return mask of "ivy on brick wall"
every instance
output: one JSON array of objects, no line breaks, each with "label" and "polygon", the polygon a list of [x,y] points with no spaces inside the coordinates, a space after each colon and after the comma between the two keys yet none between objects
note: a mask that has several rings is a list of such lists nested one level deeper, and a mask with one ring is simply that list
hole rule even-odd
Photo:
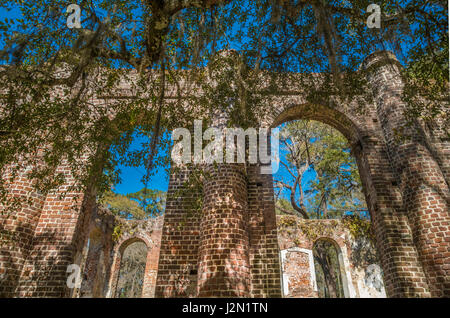
[{"label": "ivy on brick wall", "polygon": [[[209,174],[205,171],[197,166],[193,165],[188,165],[189,169],[189,174],[186,179],[182,183],[182,187],[180,187],[168,198],[183,198],[182,204],[186,212],[183,217],[183,219],[179,222],[178,227],[179,229],[183,227],[186,223],[188,219],[195,216],[199,216],[202,212],[203,204],[203,187],[205,178],[210,178]],[[173,171],[174,175],[176,175],[183,172],[180,167],[176,167]]]},{"label": "ivy on brick wall", "polygon": [[112,236],[114,242],[118,242],[120,239],[123,233],[122,224],[119,224],[114,227],[114,228]]},{"label": "ivy on brick wall", "polygon": [[341,224],[349,231],[351,235],[354,240],[364,239],[368,239],[370,242],[374,243],[375,239],[372,224],[370,220],[360,217],[356,215],[347,215],[341,218]]},{"label": "ivy on brick wall", "polygon": [[142,230],[151,226],[151,223],[147,220],[125,220],[121,218],[116,216],[115,219],[115,224],[112,235],[114,242],[118,242],[121,238],[125,236],[125,235],[132,236],[136,233],[138,233]]},{"label": "ivy on brick wall", "polygon": [[313,221],[299,222],[298,226],[301,231],[307,238],[313,242],[322,237],[332,237],[334,232],[335,232],[337,227],[339,227],[339,221],[335,220],[331,220],[330,222],[317,222]]},{"label": "ivy on brick wall", "polygon": [[279,217],[277,224],[278,230],[281,234],[284,233],[291,234],[294,232],[291,230],[299,230],[309,241],[313,242],[322,237],[332,237],[338,227],[341,227],[341,222],[338,220],[307,220],[301,219],[294,216],[284,215]]},{"label": "ivy on brick wall", "polygon": [[[326,220],[307,220],[301,219],[295,216],[283,215],[278,218],[277,226],[280,234],[294,234],[296,230],[299,230],[301,234],[305,236],[309,241],[313,242],[322,237],[327,237],[331,238],[339,231],[346,231],[350,234],[352,242],[363,241],[367,241],[371,244],[374,244],[374,236],[371,221],[356,215],[349,215],[345,216],[340,219]],[[347,239],[345,243],[351,243]]]}]

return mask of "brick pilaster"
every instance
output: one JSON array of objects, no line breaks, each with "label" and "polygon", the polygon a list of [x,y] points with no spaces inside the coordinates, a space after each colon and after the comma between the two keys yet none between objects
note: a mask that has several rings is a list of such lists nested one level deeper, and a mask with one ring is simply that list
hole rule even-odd
[{"label": "brick pilaster", "polygon": [[247,185],[245,165],[241,164],[220,164],[204,168],[208,175],[204,187],[204,198],[199,251],[198,292],[198,297],[249,297],[251,289],[250,282],[249,244],[247,196]]},{"label": "brick pilaster", "polygon": [[[403,208],[406,213],[415,246],[419,255],[429,290],[423,290],[423,295],[430,294],[435,297],[450,296],[450,244],[449,240],[450,232],[450,219],[448,205],[450,198],[448,185],[441,167],[433,154],[430,150],[428,137],[419,121],[407,123],[405,115],[406,105],[402,100],[403,84],[400,72],[400,67],[394,55],[388,52],[377,52],[368,57],[363,65],[368,71],[368,79],[372,85],[379,119],[382,127],[390,161],[395,175],[395,184],[402,194]],[[406,256],[403,261],[410,261]]]}]

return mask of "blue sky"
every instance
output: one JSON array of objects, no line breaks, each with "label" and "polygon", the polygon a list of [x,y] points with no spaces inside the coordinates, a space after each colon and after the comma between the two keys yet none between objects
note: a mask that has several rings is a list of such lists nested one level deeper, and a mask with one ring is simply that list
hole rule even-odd
[{"label": "blue sky", "polygon": [[[116,185],[114,191],[118,193],[125,194],[136,192],[145,187],[145,185],[142,181],[143,176],[146,174],[146,168],[142,165],[138,167],[132,167],[120,164],[116,167],[121,171],[120,175],[122,182]],[[165,169],[157,169],[151,179],[147,186],[149,188],[163,191],[167,191],[168,187],[168,175]],[[142,144],[148,143],[149,139],[141,135],[134,134],[134,139],[130,146],[129,151],[138,150],[142,149],[145,146]],[[158,152],[158,156],[169,156],[167,150]]]}]

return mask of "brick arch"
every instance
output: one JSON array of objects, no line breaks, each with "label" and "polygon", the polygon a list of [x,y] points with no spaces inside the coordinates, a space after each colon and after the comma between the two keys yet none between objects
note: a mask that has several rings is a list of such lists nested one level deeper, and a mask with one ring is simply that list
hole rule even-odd
[{"label": "brick arch", "polygon": [[[301,92],[296,75],[288,79],[289,84],[278,88],[259,121],[261,127],[270,128],[289,120],[305,118],[314,119],[328,124],[339,130],[351,143],[352,152],[356,159],[362,182],[367,203],[375,230],[376,244],[384,274],[387,296],[392,297],[423,297],[448,295],[448,266],[450,258],[438,252],[446,248],[444,241],[429,231],[430,226],[442,238],[448,236],[448,210],[440,192],[449,191],[430,151],[414,142],[399,142],[394,139],[396,129],[406,122],[402,111],[406,104],[401,100],[402,82],[397,62],[391,53],[377,52],[367,57],[361,68],[368,82],[367,93],[373,98],[373,102],[367,102],[365,97],[356,96],[347,105],[332,98],[327,102],[308,104]],[[230,294],[231,289],[227,283],[214,276],[218,268],[221,274],[225,273],[231,282],[234,278],[227,269],[225,260],[216,262],[209,259],[217,253],[220,261],[220,250],[214,248],[215,239],[228,233],[210,220],[230,220],[238,214],[244,219],[236,233],[248,233],[249,240],[243,239],[241,250],[249,254],[238,261],[252,270],[249,276],[246,270],[239,273],[236,288],[250,278],[250,288],[243,291],[246,297],[280,297],[279,262],[276,257],[277,253],[275,208],[273,200],[273,181],[271,175],[262,175],[258,166],[246,166],[246,175],[242,177],[238,166],[229,165],[212,175],[212,180],[204,199],[204,224],[208,224],[209,228],[200,228],[198,220],[193,220],[184,228],[180,230],[176,227],[187,209],[177,202],[170,204],[165,219],[158,279],[157,294],[162,297],[173,297],[174,275],[182,272],[180,264],[195,265],[196,256],[201,255],[198,276],[201,296],[224,296]],[[217,209],[213,207],[224,189],[234,197],[234,201]],[[182,186],[186,171],[172,179],[169,190],[174,192]],[[231,216],[226,213],[234,208],[232,202],[243,207],[242,211]],[[423,214],[428,207],[438,212],[429,217]],[[429,183],[419,189],[416,180],[424,180]],[[196,244],[189,250],[185,250],[187,240]],[[436,176],[436,182],[430,186],[430,176]],[[442,221],[445,226],[433,225],[436,220]],[[427,241],[435,242],[434,246],[427,245]],[[431,201],[423,200],[425,196],[430,196]],[[238,291],[232,296],[242,296]]]},{"label": "brick arch", "polygon": [[313,104],[306,103],[302,104],[286,104],[272,114],[268,120],[270,127],[274,128],[286,122],[303,119],[315,120],[327,124],[340,132],[348,139],[351,144],[357,142],[362,134],[363,129],[359,125],[359,118],[356,116],[341,110],[337,107],[333,108],[319,104]]},{"label": "brick arch", "polygon": [[[389,152],[391,146],[387,139],[385,113],[381,112],[379,106],[375,103],[366,103],[363,112],[358,111],[358,97],[346,105],[330,101],[329,105],[319,104],[310,104],[296,101],[301,101],[302,97],[283,97],[277,101],[278,106],[262,121],[266,127],[275,127],[290,120],[307,119],[316,120],[329,125],[341,132],[349,141],[352,153],[356,160],[368,208],[375,231],[376,241],[376,246],[385,277],[386,290],[388,295],[392,297],[400,296],[429,297],[429,291],[421,259],[414,241],[409,219],[406,212],[401,191],[398,186],[398,176],[395,172],[395,160]],[[389,86],[383,96],[383,100],[395,99],[392,94],[398,93]],[[408,257],[409,262],[403,262],[398,250],[405,251],[404,257]],[[373,54],[368,59],[379,59],[381,55]],[[397,81],[392,80],[393,85],[399,85]],[[391,108],[396,109],[397,103]],[[383,80],[388,76],[383,74]],[[376,81],[383,81],[378,77]],[[416,280],[414,276],[421,277]]]},{"label": "brick arch", "polygon": [[[290,121],[304,119],[315,120],[328,125],[340,132],[348,141],[357,164],[361,179],[363,191],[367,204],[370,215],[375,214],[378,203],[374,202],[376,198],[371,193],[370,186],[373,182],[370,169],[367,165],[367,161],[363,157],[362,145],[368,144],[365,136],[371,134],[374,139],[373,127],[371,132],[367,125],[367,119],[364,119],[361,114],[351,109],[351,107],[340,106],[332,107],[319,104],[305,104],[287,104],[275,111],[270,120],[271,126],[273,128]],[[345,268],[349,268],[348,251],[344,239],[333,234],[333,237],[320,237],[315,242],[310,242],[308,248],[312,250],[316,242],[321,239],[331,241],[340,253],[340,259],[341,271]],[[345,269],[342,275],[346,282],[345,291],[346,297],[354,297],[355,293],[349,272]],[[369,104],[365,112],[371,114],[371,107]]]},{"label": "brick arch", "polygon": [[[366,195],[366,202],[370,198],[368,186],[372,183],[370,172],[363,159],[362,145],[367,143],[367,136],[371,134],[373,139],[375,137],[374,130],[370,131],[367,127],[367,120],[361,117],[362,115],[343,106],[332,107],[319,104],[311,104],[307,103],[301,104],[293,104],[288,103],[273,112],[267,121],[272,129],[284,123],[291,121],[304,119],[313,120],[326,124],[340,132],[347,140],[351,149],[351,153],[355,157],[362,183],[363,191]],[[368,203],[371,216],[374,211]],[[370,115],[370,105],[366,111]]]},{"label": "brick arch", "polygon": [[152,293],[152,288],[154,291],[154,286],[151,286],[151,279],[148,274],[149,270],[152,266],[152,260],[150,251],[152,248],[151,239],[144,233],[139,233],[121,239],[114,249],[110,285],[109,292],[107,296],[108,297],[112,298],[116,297],[117,290],[117,286],[121,264],[123,254],[127,247],[134,243],[138,242],[142,242],[147,246],[146,264],[144,274],[144,278],[142,292],[142,297],[149,297]]},{"label": "brick arch", "polygon": [[320,236],[314,240],[310,242],[308,248],[313,249],[315,245],[318,241],[327,241],[333,244],[336,248],[340,249],[344,249],[348,247],[347,246],[345,243],[345,240],[341,237],[335,234],[334,233],[331,237],[329,236]]},{"label": "brick arch", "polygon": [[151,247],[151,240],[146,234],[142,233],[138,233],[131,236],[126,236],[128,237],[123,238],[117,243],[115,248],[114,249],[114,253],[120,254],[124,254],[123,253],[128,246],[136,242],[137,242],[141,241],[145,243],[148,249],[152,248]]}]

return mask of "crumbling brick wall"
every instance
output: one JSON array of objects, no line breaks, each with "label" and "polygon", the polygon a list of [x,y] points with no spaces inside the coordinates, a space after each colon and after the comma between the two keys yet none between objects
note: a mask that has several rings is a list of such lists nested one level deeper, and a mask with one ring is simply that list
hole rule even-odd
[{"label": "crumbling brick wall", "polygon": [[158,218],[137,221],[121,220],[115,224],[121,227],[121,233],[114,243],[112,256],[111,271],[111,276],[106,294],[107,297],[116,297],[118,277],[120,269],[120,265],[123,254],[126,248],[131,244],[138,241],[144,242],[147,247],[147,252],[146,263],[143,281],[142,297],[147,298],[151,298],[155,296],[156,281],[162,231],[163,216],[156,217]]},{"label": "crumbling brick wall", "polygon": [[[291,79],[279,84],[277,92],[267,95],[264,114],[258,114],[258,126],[267,128],[275,127],[289,120],[310,119],[321,121],[339,130],[348,139],[357,162],[368,207],[374,227],[377,247],[383,272],[387,295],[391,297],[448,297],[450,293],[450,219],[448,205],[450,195],[448,183],[450,155],[450,143],[444,127],[428,128],[419,120],[403,132],[405,138],[397,139],[397,129],[405,124],[405,104],[401,97],[403,86],[398,61],[390,52],[376,52],[366,58],[360,70],[365,72],[373,103],[363,98],[364,108],[362,112],[359,96],[348,104],[332,97],[326,100],[307,100],[298,84],[300,74],[289,75]],[[157,297],[179,297],[196,296],[199,282],[205,278],[210,281],[198,291],[209,296],[225,296],[232,292],[238,296],[281,297],[278,248],[276,243],[275,210],[273,202],[273,186],[271,176],[259,174],[259,168],[246,165],[237,185],[231,184],[235,167],[222,167],[223,174],[216,174],[209,184],[217,187],[217,194],[204,197],[206,215],[185,218],[193,209],[188,202],[203,198],[203,191],[192,192],[183,196],[170,196],[184,187],[183,183],[192,170],[172,171],[162,236],[160,259],[155,293]],[[16,237],[1,246],[0,292],[2,296],[64,297],[73,294],[67,285],[67,269],[70,264],[81,264],[92,207],[95,203],[92,193],[74,192],[59,198],[75,181],[64,163],[58,170],[67,176],[67,183],[49,194],[33,193],[30,187],[33,183],[20,175],[10,185],[11,196],[31,197],[31,202],[12,215],[0,215],[1,233],[13,233]],[[230,288],[224,279],[209,280],[208,273],[215,265],[209,262],[207,249],[214,255],[221,254],[217,247],[209,248],[206,244],[216,244],[209,235],[236,235],[236,250],[232,253],[239,256],[238,262],[242,276],[236,277],[236,286]],[[245,192],[247,199],[235,197],[241,206],[238,217],[227,212],[232,206],[214,207],[215,200],[221,200],[220,184],[228,193]],[[212,229],[206,218],[214,213],[231,227]],[[227,259],[223,259],[216,270],[220,272]],[[202,225],[211,233],[202,233]],[[242,220],[247,220],[248,224],[242,225]],[[203,265],[196,267],[200,259]]]},{"label": "crumbling brick wall", "polygon": [[[30,252],[37,225],[45,202],[45,196],[37,192],[33,189],[33,182],[26,177],[25,171],[17,176],[12,176],[11,171],[6,171],[2,178],[6,181],[11,204],[14,204],[14,200],[18,200],[22,201],[20,208],[10,207],[17,211],[13,214],[8,212],[8,208],[4,207],[0,205],[0,297],[11,297],[15,296],[20,284],[20,280],[24,264]],[[25,276],[30,276],[27,272]]]},{"label": "crumbling brick wall", "polygon": [[89,226],[88,237],[87,243],[83,252],[83,259],[81,263],[82,281],[81,287],[76,296],[81,297],[94,297],[99,298],[104,297],[106,291],[105,287],[111,276],[111,262],[114,243],[113,238],[113,234],[116,218],[105,208],[101,206],[96,206],[92,214]]},{"label": "crumbling brick wall", "polygon": [[[276,242],[276,254],[279,250],[280,269],[275,273],[281,277],[282,297],[311,298],[318,297],[312,249],[315,241],[325,238],[335,241],[342,254],[342,272],[346,297],[386,297],[384,287],[373,245],[364,246],[362,253],[349,231],[340,220],[305,220],[292,216],[277,216],[277,223],[278,235]],[[90,242],[97,240],[97,244],[90,243],[84,265],[82,287],[76,297],[115,297],[121,258],[126,247],[135,242],[142,241],[148,246],[148,252],[144,277],[142,297],[155,297],[156,282],[158,274],[157,270],[161,244],[162,234],[163,217],[142,221],[117,220],[106,209],[99,207],[92,218]],[[188,279],[179,279],[176,286],[191,296],[198,296],[198,288]],[[120,235],[117,240],[113,240],[112,227],[120,227]],[[265,274],[259,267],[254,273]],[[193,276],[186,269],[186,277]],[[264,291],[261,287],[256,293]],[[260,265],[258,261],[252,264]]]},{"label": "crumbling brick wall", "polygon": [[93,211],[89,226],[87,243],[84,249],[81,264],[82,280],[80,288],[74,291],[71,297],[89,297],[100,298],[107,297],[109,298],[117,296],[117,285],[122,257],[126,248],[133,243],[139,241],[144,242],[148,250],[146,258],[146,264],[143,281],[142,297],[147,298],[155,297],[156,279],[160,248],[163,217],[161,216],[145,220],[126,220],[114,215],[106,208],[102,206],[96,206]]},{"label": "crumbling brick wall", "polygon": [[345,297],[350,298],[375,298],[386,297],[382,275],[379,270],[378,258],[374,246],[362,238],[354,238],[341,220],[306,220],[293,216],[278,216],[278,241],[280,250],[283,290],[283,296],[291,298],[318,298],[318,290],[313,252],[315,242],[325,239],[334,243],[339,255],[339,269]]}]

